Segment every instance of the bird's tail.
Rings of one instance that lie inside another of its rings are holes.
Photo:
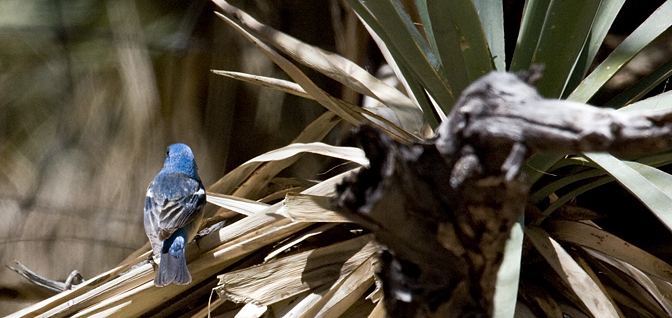
[[[172,283],[180,285],[189,284],[192,279],[187,267],[186,259],[184,253],[184,246],[181,248],[171,249],[168,251],[162,251],[158,271],[155,278],[154,283],[157,287],[162,287]]]

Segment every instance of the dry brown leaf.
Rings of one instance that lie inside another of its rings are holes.
[[[154,286],[151,266],[147,265],[144,267],[149,267],[147,272],[143,272],[144,276],[139,277],[136,281],[143,283],[139,288],[127,289],[124,293],[104,300],[100,302],[93,302],[81,303],[90,307],[80,311],[77,315],[86,316],[107,312],[111,308],[118,308],[115,312],[103,317],[134,317],[139,316],[192,287],[193,283],[197,283],[208,278],[239,260],[246,255],[264,246],[288,236],[304,228],[307,224],[301,223],[293,223],[283,217],[280,221],[247,234],[238,237],[210,251],[199,256],[194,260],[189,261],[189,269],[192,275],[192,285],[171,285],[159,288]],[[125,275],[116,280],[125,281]]]
[[[317,304],[303,314],[301,318],[324,318],[339,317],[355,303],[357,302],[366,291],[374,283],[374,275],[376,268],[376,253],[372,253],[364,262],[348,275],[341,278]]]
[[[672,281],[672,266],[666,263],[652,255],[609,233],[592,226],[579,222],[559,220],[555,220],[550,223],[549,230],[550,234],[558,240],[572,243],[591,248],[629,263],[647,273],[668,281]]]
[[[542,288],[534,284],[525,283],[521,282],[520,287],[519,293],[527,303],[534,305],[539,309],[549,318],[563,318],[563,315],[557,302]]]
[[[269,77],[238,72],[219,70],[211,70],[215,74],[220,75],[246,82],[266,87],[309,99],[314,99],[310,95],[306,93],[301,86],[293,82],[285,80]]]
[[[612,266],[612,267],[621,271],[621,275],[618,275],[608,267],[602,265],[600,271],[606,275],[630,295],[630,297],[636,300],[641,304],[646,306],[650,311],[656,311],[660,314],[672,316],[669,312],[670,306],[670,302],[659,289],[657,284],[643,272],[635,267],[625,262],[608,255],[588,248],[583,248],[587,253],[596,259]]]
[[[320,141],[332,130],[334,126],[340,122],[340,118],[332,112],[327,111],[306,127],[293,141],[303,143]],[[241,165],[235,168],[209,187],[207,190],[213,192],[225,194],[230,194],[256,170],[262,163],[256,162],[246,166]],[[243,198],[248,196],[239,196]]]
[[[614,306],[591,278],[571,257],[566,251],[541,228],[532,226],[527,226],[525,232],[535,247],[554,270],[572,289],[579,297],[582,302],[596,318],[605,317],[619,317],[618,313]]]
[[[253,35],[248,32],[237,23],[219,12],[215,12],[215,14],[243,35],[261,50],[267,56],[277,64],[281,68],[298,84],[310,95],[323,106],[337,114],[346,121],[354,125],[358,124],[365,120],[362,115],[351,109],[344,108],[338,105],[331,100],[326,92],[321,89],[314,83],[295,65]],[[224,1],[213,1],[221,7],[227,5]]]
[[[220,286],[215,289],[221,297],[238,302],[250,302],[261,305],[268,305],[335,281],[340,276],[349,274],[378,249],[372,241],[373,235],[367,235],[328,246],[278,259],[259,265],[220,275]]]
[[[234,318],[258,318],[263,316],[267,311],[267,306],[260,306],[250,303],[246,303],[243,307],[235,316]]]
[[[310,230],[304,233],[288,242],[283,244],[279,247],[276,248],[271,252],[264,258],[264,262],[267,262],[283,252],[311,237],[322,233],[334,227],[337,224],[326,224]]]
[[[244,165],[254,162],[261,162],[282,160],[300,153],[308,152],[355,162],[363,166],[368,165],[368,160],[365,155],[363,150],[359,148],[353,147],[334,146],[319,142],[315,142],[311,143],[293,143],[281,148],[275,149],[258,156],[245,162]]]
[[[322,73],[362,94],[376,98],[392,109],[401,123],[403,128],[415,135],[419,136],[424,124],[424,117],[419,107],[406,95],[373,76],[356,64],[340,55],[328,52],[308,44],[259,22],[246,13],[232,6],[225,1],[213,1],[229,15],[235,16],[243,27],[257,37],[277,48],[297,61]]]
[[[223,208],[248,216],[255,214],[264,210],[269,207],[269,205],[255,201],[234,196],[215,193],[207,192],[206,201]]]
[[[383,104],[379,104],[375,107],[364,107],[361,111],[367,118],[394,134],[407,139],[415,139],[419,136],[427,134],[423,129],[425,127],[421,125],[417,128],[406,129],[411,130],[412,134],[405,134],[403,130],[398,127],[405,127],[393,109]],[[213,73],[269,88],[291,94],[308,99],[315,100],[314,96],[308,95],[301,86],[293,82],[280,79],[257,75],[230,71],[212,70]],[[334,102],[347,108],[357,109],[360,106],[351,104],[341,99],[330,97]],[[406,117],[413,118],[421,118],[421,111],[416,107],[418,114]]]
[[[608,292],[606,288],[593,270],[588,263],[588,262],[578,251],[574,250],[570,250],[569,253],[572,257],[577,263],[592,279],[597,285],[607,298],[614,306],[618,313],[620,317],[624,318],[625,317],[620,309],[614,300]]]
[[[333,222],[337,223],[352,222],[333,210],[330,202],[330,198],[321,196],[315,196],[300,194],[288,193],[285,198],[283,204],[278,213],[287,217],[297,222]]]

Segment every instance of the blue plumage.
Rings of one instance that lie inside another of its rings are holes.
[[[148,187],[145,203],[144,214],[144,227],[151,244],[155,258],[160,258],[159,267],[154,282],[157,287],[165,286],[171,283],[182,284],[187,284],[191,282],[191,276],[187,268],[185,254],[186,245],[197,234],[203,215],[203,208],[206,199],[205,190],[198,174],[193,152],[187,145],[178,143],[168,147],[168,154],[163,167]]]

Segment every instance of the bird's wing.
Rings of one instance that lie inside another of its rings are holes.
[[[154,225],[160,240],[165,240],[174,232],[194,220],[202,210],[205,203],[205,191],[201,182],[191,178],[183,174],[160,174],[154,179],[147,192],[147,196],[145,204],[145,213],[152,213],[151,218],[155,220]]]

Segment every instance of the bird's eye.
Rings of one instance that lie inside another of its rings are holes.
[[[169,149],[168,151],[167,149],[166,155],[168,156],[170,153]]]

